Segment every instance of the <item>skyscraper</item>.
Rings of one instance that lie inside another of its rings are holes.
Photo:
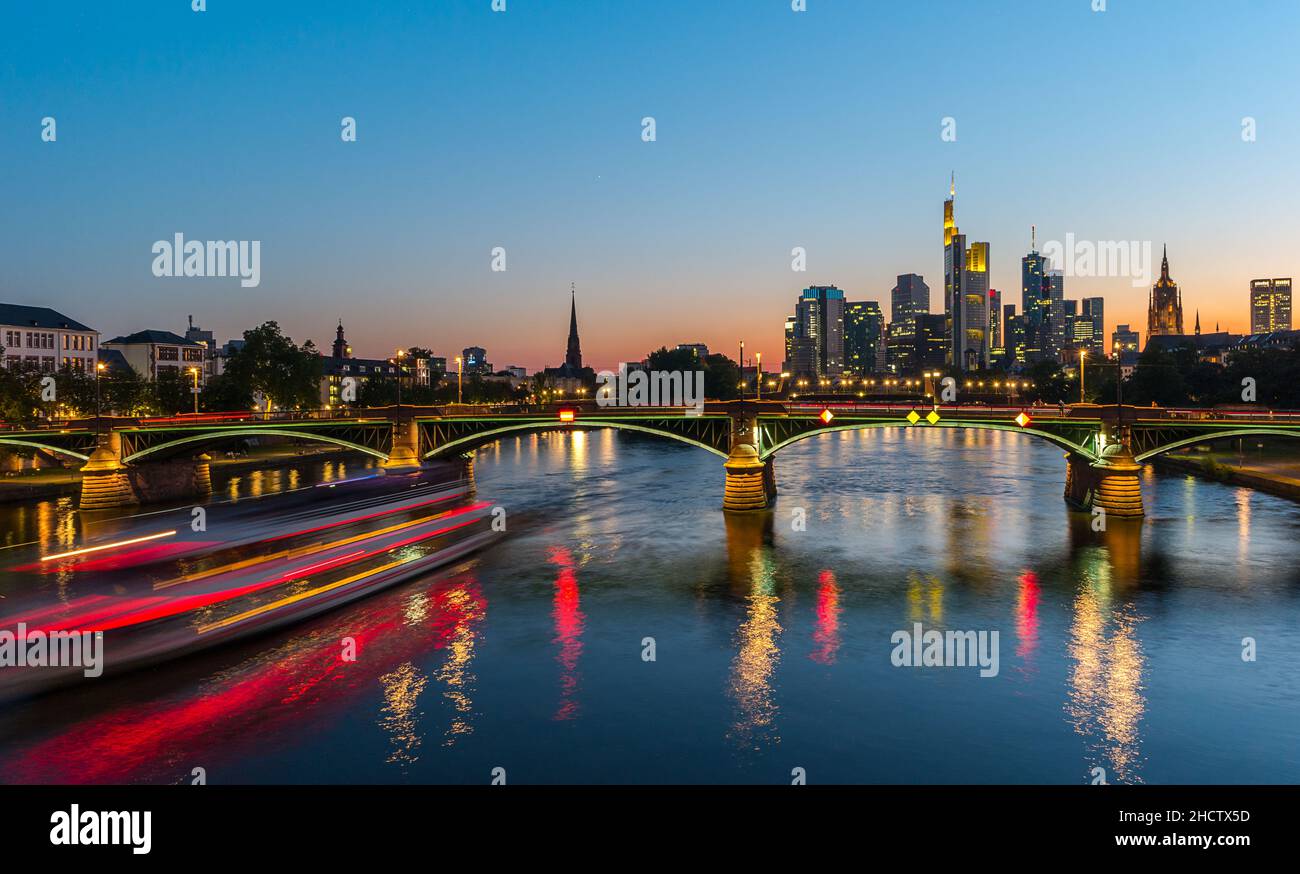
[[[913,328],[916,314],[929,313],[930,289],[920,274],[903,274],[897,276],[896,285],[891,291],[891,302],[890,323],[911,323]]]
[[[844,307],[844,371],[853,375],[862,376],[877,372],[876,350],[884,330],[883,317],[879,303],[875,301],[845,302]]]
[[[1091,321],[1091,341],[1088,346],[1089,355],[1095,359],[1099,359],[1105,355],[1104,329],[1104,300],[1100,297],[1083,298],[1082,305],[1082,315]]]
[[[1021,309],[1024,333],[1024,351],[1022,363],[1033,363],[1050,356],[1050,337],[1045,325],[1049,324],[1050,304],[1050,284],[1044,284],[1049,262],[1036,250],[1036,228],[1031,228],[1031,252],[1022,258],[1022,290]]]
[[[1026,362],[1026,332],[1024,315],[1016,315],[1014,304],[1006,304],[1004,308],[1005,354],[1003,360],[1004,366],[1009,369],[1023,366]]]
[[[1051,360],[1060,360],[1061,353],[1068,343],[1070,327],[1069,310],[1064,295],[1064,273],[1058,269],[1048,269],[1044,276],[1043,303],[1046,307],[1045,337],[1043,343],[1043,352],[1045,357]]]
[[[955,179],[944,203],[945,278],[945,312],[949,349],[947,357],[949,363],[964,370],[975,370],[987,367],[989,317],[987,313],[989,280],[988,242],[974,242],[967,248],[966,238],[957,228],[954,215]]]
[[[890,323],[887,330],[887,366],[893,373],[909,373],[915,368],[915,358],[917,323],[919,316],[929,313],[930,289],[919,274],[899,274],[895,286],[891,292],[891,306]]]
[[[844,292],[833,286],[812,286],[804,289],[797,301],[793,318],[787,321],[787,344],[786,370],[796,376],[837,378],[844,370]]]
[[[1001,291],[994,289],[990,289],[988,295],[988,310],[990,319],[989,332],[989,340],[990,356],[993,349],[1004,349],[1004,339],[1002,321]]]
[[[1170,277],[1166,248],[1162,254],[1161,275],[1152,288],[1149,298],[1148,333],[1148,343],[1152,336],[1174,334],[1183,335],[1183,315],[1180,288]]]
[[[1252,280],[1250,284],[1251,334],[1258,334],[1292,329],[1292,283],[1290,278]]]

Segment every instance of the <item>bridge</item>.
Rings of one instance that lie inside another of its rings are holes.
[[[471,478],[473,451],[507,436],[561,430],[611,428],[654,435],[695,446],[723,458],[725,510],[739,512],[769,509],[776,494],[775,455],[790,444],[825,432],[882,428],[955,428],[1019,432],[1061,448],[1066,462],[1064,498],[1078,510],[1100,508],[1117,517],[1143,516],[1139,476],[1144,462],[1163,453],[1219,438],[1275,436],[1300,438],[1300,413],[1269,411],[1220,411],[1083,405],[1043,407],[894,403],[804,403],[748,400],[705,403],[700,410],[677,407],[601,407],[592,401],[541,407],[399,406],[358,410],[183,415],[163,418],[108,418],[59,422],[35,428],[0,427],[0,446],[41,452],[78,463],[83,474],[80,504],[83,509],[101,509],[140,502],[131,474],[159,464],[180,465],[193,495],[210,493],[209,453],[249,437],[279,437],[322,443],[376,457],[385,469],[408,469],[438,459],[458,460]]]

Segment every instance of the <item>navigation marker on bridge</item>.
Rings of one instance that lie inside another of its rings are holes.
[[[824,424],[829,425],[834,417],[834,415],[829,408],[823,408],[822,412],[818,416]]]
[[[935,425],[941,418],[935,410],[931,410],[925,418],[929,423],[931,425]]]
[[[1022,411],[1015,417],[1014,421],[1022,428],[1027,427],[1032,421],[1031,417]]]
[[[909,412],[906,418],[910,425],[915,425],[920,419],[919,414],[914,410]]]
[[[576,415],[576,411],[572,409],[563,409],[559,411],[559,420],[564,423],[571,423],[575,421]]]

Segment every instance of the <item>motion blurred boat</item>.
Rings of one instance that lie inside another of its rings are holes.
[[[463,484],[430,482],[418,473],[326,484],[271,498],[134,516],[115,526],[111,534],[4,569],[24,584],[7,586],[0,631],[0,697],[30,694],[87,678],[87,664],[67,664],[74,641],[90,653],[92,634],[101,633],[101,667],[113,674],[303,620],[462,559],[494,539],[490,503],[474,500]],[[18,644],[35,640],[56,651],[55,641],[65,641],[60,665],[39,664],[15,654]],[[16,650],[4,653],[6,642]]]

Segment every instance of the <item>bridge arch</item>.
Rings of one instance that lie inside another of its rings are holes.
[[[608,428],[638,432],[666,438],[703,449],[725,459],[728,453],[701,441],[666,430],[627,422],[612,420],[582,420],[571,422],[531,422],[508,425],[464,436],[443,444],[425,453],[423,458],[428,459],[440,458],[470,451],[493,442],[509,434],[540,433],[558,430],[594,430]]]
[[[1255,436],[1270,436],[1294,438],[1300,438],[1300,429],[1266,428],[1254,427],[1256,428],[1240,428],[1201,434],[1160,446],[1135,456],[1135,461],[1142,462],[1149,459],[1184,447],[1216,440],[1242,436],[1246,437]]]
[[[6,438],[0,437],[0,445],[12,445],[38,449],[68,456],[84,462],[89,460],[89,456],[71,449],[42,443],[14,438]]]
[[[864,422],[839,425],[818,426],[783,439],[760,453],[760,460],[766,460],[772,457],[780,450],[791,444],[807,438],[834,431],[863,430],[885,428],[915,429],[920,428],[935,428],[993,430],[1030,435],[1047,441],[1070,453],[1095,462],[1101,460],[1097,449],[1073,441],[1059,435],[1033,428],[1022,428],[1015,425],[992,422],[948,422],[941,420],[933,425],[909,425],[902,422]]]
[[[354,442],[309,431],[297,431],[285,429],[273,429],[261,427],[248,427],[216,431],[175,439],[137,451],[122,459],[123,463],[130,463],[153,454],[185,445],[209,443],[233,437],[254,436],[277,436],[322,442],[368,454],[381,460],[387,460],[388,455],[380,451]]]

